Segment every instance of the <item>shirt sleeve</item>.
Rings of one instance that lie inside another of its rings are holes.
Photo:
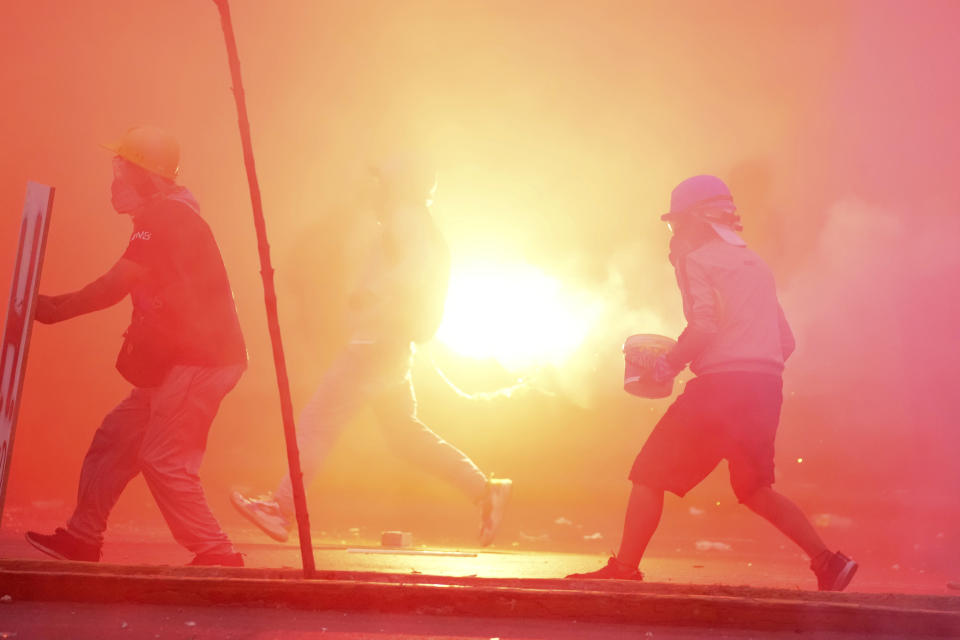
[[[683,302],[684,313],[687,320],[687,326],[678,339],[677,345],[666,355],[667,359],[674,368],[679,369],[697,357],[709,344],[719,329],[719,312],[716,292],[709,279],[707,269],[688,256],[681,261],[677,270],[677,276]]]
[[[710,280],[706,267],[695,260],[691,255],[684,262],[682,270],[678,274],[684,305],[684,312],[689,328],[699,333],[711,334],[719,332],[720,326],[720,319],[717,293]]]
[[[160,244],[161,240],[154,225],[147,223],[138,223],[135,227],[123,256],[121,257],[136,263],[145,268],[151,269],[156,268],[161,258],[162,252]]]

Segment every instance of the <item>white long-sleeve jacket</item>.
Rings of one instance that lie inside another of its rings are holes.
[[[680,259],[676,270],[689,332],[709,336],[701,350],[693,356],[690,368],[697,375],[725,372],[754,372],[781,375],[787,358],[795,348],[794,338],[778,300],[772,271],[759,255],[748,248],[734,246],[719,239],[709,241]]]
[[[375,239],[362,277],[352,296],[350,319],[354,342],[422,342],[432,337],[442,318],[450,268],[449,249],[426,208],[406,206],[393,209],[382,223],[377,226]]]

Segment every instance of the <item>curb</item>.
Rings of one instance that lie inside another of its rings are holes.
[[[384,573],[381,580],[305,579],[273,579],[237,577],[238,571],[185,575],[137,574],[134,567],[114,567],[130,573],[78,570],[74,563],[47,563],[61,567],[60,571],[0,570],[0,592],[18,600],[75,601],[101,603],[130,602],[173,605],[285,607],[295,609],[497,618],[545,619],[760,630],[879,633],[907,636],[924,635],[960,637],[960,611],[902,608],[830,601],[605,591],[581,581],[578,589],[555,589],[444,584],[442,576],[431,582],[394,582],[399,576]]]

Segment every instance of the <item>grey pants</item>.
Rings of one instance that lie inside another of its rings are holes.
[[[175,540],[193,553],[232,553],[233,547],[211,512],[207,504],[198,474],[206,445],[208,432],[222,399],[235,385],[244,371],[244,364],[223,367],[175,366],[160,386],[153,388],[137,388],[104,418],[84,459],[79,483],[77,505],[67,527],[70,533],[89,543],[101,545],[109,514],[128,482],[141,472]]]
[[[313,480],[344,426],[359,409],[368,404],[373,408],[379,425],[392,450],[418,467],[456,486],[473,501],[479,501],[484,496],[487,478],[472,460],[417,419],[415,395],[409,375],[410,349],[409,345],[351,344],[339,355],[325,375],[319,387],[301,413],[297,425],[297,439],[305,487]],[[283,511],[293,514],[293,502],[290,478],[287,474],[274,491],[274,496]]]

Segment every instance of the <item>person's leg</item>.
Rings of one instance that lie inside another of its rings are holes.
[[[839,551],[833,552],[828,549],[805,515],[796,504],[789,499],[768,486],[758,488],[748,495],[739,495],[741,502],[770,522],[802,549],[810,559],[810,568],[816,575],[819,589],[823,591],[842,591],[851,581],[858,568],[858,563]]]
[[[127,484],[139,471],[138,453],[150,412],[148,392],[136,389],[106,416],[97,431],[83,461],[78,488],[77,503],[74,511],[67,523],[67,532],[85,543],[101,546],[109,514]]]
[[[840,552],[830,552],[806,516],[793,501],[772,489],[774,479],[774,445],[782,398],[782,383],[779,377],[759,374],[730,374],[724,378],[729,387],[724,395],[731,401],[731,408],[724,414],[730,418],[723,425],[728,438],[727,455],[729,462],[731,483],[739,501],[768,521],[800,547],[811,559],[810,565],[818,580],[820,590],[843,590],[849,583],[858,568],[857,563]]]
[[[659,523],[663,506],[664,492],[668,490],[681,497],[698,484],[714,469],[721,459],[721,450],[715,439],[713,416],[712,388],[709,381],[695,380],[689,383],[683,395],[676,400],[658,422],[636,458],[629,476],[633,486],[627,508],[623,538],[617,559],[625,565],[635,568],[639,563],[648,544]]]
[[[616,558],[625,567],[636,569],[639,565],[648,544],[657,528],[661,518],[664,500],[664,491],[635,483],[632,488],[627,507],[621,543]]]
[[[337,358],[325,374],[315,393],[301,411],[296,426],[297,438],[303,482],[305,488],[315,479],[345,425],[366,402],[370,391],[370,379],[376,363],[375,345],[349,345]],[[273,497],[282,512],[289,518],[294,514],[293,492],[289,474],[285,474],[273,491]]]
[[[723,396],[729,404],[724,411],[723,429],[728,441],[726,456],[729,462],[731,484],[740,502],[768,521],[798,545],[813,559],[827,549],[807,518],[795,503],[771,488],[775,479],[774,466],[775,441],[782,401],[782,382],[778,376],[755,374],[727,374],[722,381],[725,385]]]
[[[326,372],[318,388],[301,412],[296,425],[297,441],[304,488],[308,487],[316,477],[344,426],[378,386],[378,363],[381,358],[381,348],[372,344],[351,344],[340,353]],[[234,490],[230,497],[232,504],[241,514],[274,539],[283,542],[288,539],[295,522],[295,509],[291,479],[288,472],[279,481],[272,493],[258,496],[249,496]]]
[[[795,543],[812,559],[829,550],[806,516],[796,504],[785,496],[777,492],[768,486],[757,489],[749,496],[743,499],[743,504],[768,521]]]
[[[661,519],[665,490],[682,496],[706,477],[721,460],[720,449],[713,436],[712,409],[710,402],[710,385],[698,380],[689,382],[684,392],[670,407],[657,424],[637,456],[629,475],[632,488],[626,511],[624,526],[619,552],[609,560],[607,566],[595,571],[571,574],[566,578],[581,579],[643,579],[637,567]]]
[[[376,397],[372,403],[380,427],[393,452],[406,459],[419,468],[454,485],[473,501],[479,503],[485,497],[488,480],[486,476],[467,455],[442,438],[419,420],[416,413],[416,401],[412,383],[408,376],[402,383],[393,385]]]
[[[140,452],[141,470],[161,513],[178,543],[199,556],[206,554],[228,556],[234,554],[233,546],[208,507],[198,473],[206,447],[208,432],[223,397],[235,386],[245,368],[241,365],[227,367],[175,367],[168,375],[163,384],[152,391],[150,419],[147,424]]]
[[[492,543],[503,519],[512,489],[512,481],[504,478],[489,479],[468,456],[434,432],[417,418],[415,393],[408,372],[402,383],[389,385],[374,401],[373,406],[380,426],[393,451],[421,469],[455,486],[480,508],[481,523],[479,537],[480,545],[485,547]]]

